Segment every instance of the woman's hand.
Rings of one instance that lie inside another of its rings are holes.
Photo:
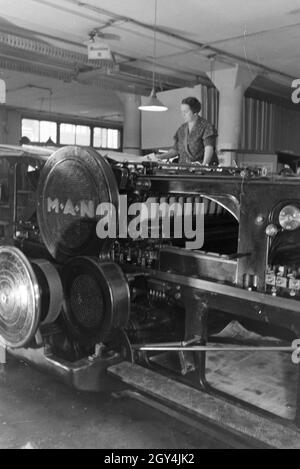
[[[145,157],[147,161],[149,161],[156,162],[160,160],[160,155],[158,155],[153,153],[151,154],[150,154]]]

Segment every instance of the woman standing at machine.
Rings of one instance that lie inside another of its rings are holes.
[[[202,165],[208,165],[217,164],[218,160],[215,152],[217,132],[213,125],[203,118],[199,116],[201,109],[201,104],[197,98],[193,97],[187,97],[181,101],[181,111],[184,123],[180,126],[174,136],[174,146],[166,153],[154,155],[160,159],[170,159],[179,156],[179,163],[199,163]]]

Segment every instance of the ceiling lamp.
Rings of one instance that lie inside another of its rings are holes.
[[[157,97],[156,93],[155,88],[153,88],[146,104],[144,105],[139,106],[139,110],[144,111],[151,111],[160,112],[167,111],[168,109]]]
[[[155,87],[155,82],[156,60],[156,37],[157,15],[157,0],[155,0],[155,7],[154,26],[154,30],[153,53],[153,65],[152,86],[152,90],[147,102],[145,105],[141,105],[138,109],[142,111],[147,111],[160,112],[167,111],[168,109],[157,97]]]

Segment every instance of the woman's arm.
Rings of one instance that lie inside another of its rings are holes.
[[[163,153],[155,156],[159,157],[158,158],[163,160],[173,158],[179,155],[178,148],[179,134],[179,130],[181,129],[178,129],[175,134],[174,137],[174,146],[167,151],[166,153]]]
[[[205,145],[205,150],[203,162],[202,164],[205,165],[210,165],[214,152],[214,147],[209,145],[207,145],[206,147]]]
[[[155,155],[160,159],[168,159],[176,157],[178,154],[177,150],[176,150],[173,148],[171,148],[168,152]]]
[[[178,148],[178,143],[179,137],[178,135],[179,129],[178,129],[174,136],[174,146],[167,151],[166,153],[156,154],[155,153],[155,158],[160,160],[169,159],[173,158],[179,155]]]

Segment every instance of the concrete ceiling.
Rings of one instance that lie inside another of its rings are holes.
[[[115,91],[134,92],[147,95],[152,85],[154,0],[0,0],[0,73],[7,82],[8,92],[7,104],[18,107],[69,114],[116,121],[122,119],[122,105]],[[200,82],[208,83],[212,69],[226,67],[238,62],[260,76],[253,84],[258,88],[288,96],[291,80],[300,77],[300,64],[297,47],[300,40],[300,0],[250,0],[211,0],[207,2],[196,0],[157,0],[157,87],[162,90],[194,85]],[[87,49],[84,43],[95,28],[102,32],[118,35],[120,39],[106,40],[114,53],[115,63],[113,69],[87,62]],[[75,59],[57,54],[60,49],[76,54]],[[52,46],[49,55],[40,49],[43,44]],[[13,35],[18,42],[6,41],[4,33]]]

